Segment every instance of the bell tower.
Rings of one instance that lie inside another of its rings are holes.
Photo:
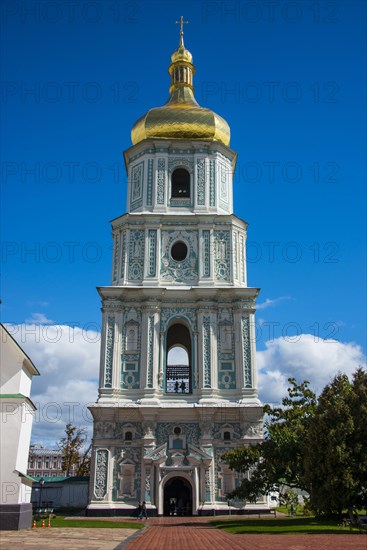
[[[102,301],[103,328],[98,402],[90,408],[94,418],[93,454],[89,514],[129,514],[141,500],[146,500],[149,514],[205,514],[214,509],[228,510],[226,497],[241,481],[240,476],[229,470],[220,457],[226,450],[259,442],[262,438],[262,407],[258,399],[255,357],[254,312],[259,289],[247,287],[246,258],[247,223],[234,215],[232,183],[237,154],[229,148],[230,130],[227,121],[209,109],[200,107],[194,97],[193,78],[195,71],[191,53],[185,48],[182,17],[179,45],[171,57],[169,98],[164,106],[151,109],[134,124],[131,135],[133,145],[124,154],[128,180],[127,213],[112,221],[113,249],[112,286],[98,288]],[[267,501],[261,498],[254,508],[267,508]]]

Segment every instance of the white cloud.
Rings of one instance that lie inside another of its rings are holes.
[[[315,339],[315,335],[307,334],[302,334],[297,339],[292,341],[286,338],[278,338],[266,343],[266,350],[257,352],[257,361],[260,399],[264,402],[277,403],[285,396],[288,385],[287,378],[294,377],[299,382],[308,380],[312,389],[318,393],[332,380],[334,376],[340,372],[346,373],[349,377],[360,366],[365,364],[366,359],[360,346],[354,343],[344,343],[333,340]]]
[[[45,314],[41,313],[32,313],[32,314],[31,318],[27,319],[26,319],[25,323],[28,324],[42,324],[42,325],[46,324],[50,324],[54,323],[54,321],[47,318]]]
[[[268,309],[266,308],[277,306],[280,302],[292,299],[288,296],[283,296],[273,299],[271,299],[267,298],[264,303],[257,304],[256,309],[259,310]]]
[[[100,344],[100,336],[98,332],[88,331],[66,325],[51,325],[32,322],[32,324],[6,325],[7,329],[29,356],[42,375],[33,377],[31,398],[37,407],[32,433],[32,440],[52,445],[64,435],[64,427],[67,422],[87,427],[91,435],[92,424],[90,414],[85,406],[96,401],[98,396],[98,387]]]

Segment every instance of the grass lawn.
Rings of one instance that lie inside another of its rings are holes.
[[[96,520],[86,520],[70,519],[66,520],[61,515],[51,519],[51,528],[60,528],[58,527],[67,528],[111,528],[113,529],[120,528],[140,529],[144,527],[144,524],[137,521],[118,521]],[[40,528],[42,524],[42,520],[37,520],[37,528]],[[46,528],[48,524],[48,519],[44,519]]]
[[[359,534],[359,529],[350,530],[350,527],[338,527],[338,521],[318,520],[313,517],[304,517],[302,518],[266,519],[244,519],[213,521],[209,522],[216,527],[232,534],[324,534]]]

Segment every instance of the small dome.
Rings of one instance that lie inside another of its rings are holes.
[[[182,46],[180,45],[178,49],[174,51],[172,55],[171,54],[171,59],[172,63],[174,63],[178,61],[185,61],[189,63],[192,63],[192,56],[191,52]]]
[[[145,139],[165,139],[169,140],[178,139],[217,141],[229,146],[230,140],[230,127],[224,119],[209,109],[200,107],[194,97],[193,78],[196,69],[192,63],[192,54],[185,48],[181,31],[179,47],[173,53],[171,57],[172,63],[169,68],[169,73],[171,77],[170,98],[164,106],[151,109],[134,124],[131,134],[132,143],[135,145]]]

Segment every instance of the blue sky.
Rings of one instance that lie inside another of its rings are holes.
[[[197,101],[222,115],[231,124],[231,146],[238,154],[238,166],[234,184],[235,214],[249,222],[248,273],[249,286],[261,287],[257,320],[259,353],[275,353],[273,372],[282,373],[281,345],[301,335],[312,335],[314,342],[333,339],[354,352],[338,365],[360,363],[366,350],[365,271],[366,240],[365,123],[365,54],[366,8],[365,2],[158,2],[80,1],[72,3],[57,0],[52,2],[2,2],[2,21],[2,322],[15,324],[14,334],[45,369],[34,390],[39,396],[49,388],[50,364],[43,363],[48,352],[25,328],[76,325],[94,338],[100,327],[100,302],[95,287],[110,284],[111,244],[109,221],[125,211],[126,182],[122,151],[130,146],[130,129],[138,117],[152,107],[162,105],[168,97],[170,56],[178,42],[178,26],[173,23],[182,15],[191,23],[185,27],[185,44],[192,53],[197,71],[194,81]],[[269,352],[271,341],[279,343],[277,351]],[[78,365],[72,365],[74,376],[78,378]],[[92,355],[98,364],[98,345]],[[333,360],[321,355],[320,362]]]

